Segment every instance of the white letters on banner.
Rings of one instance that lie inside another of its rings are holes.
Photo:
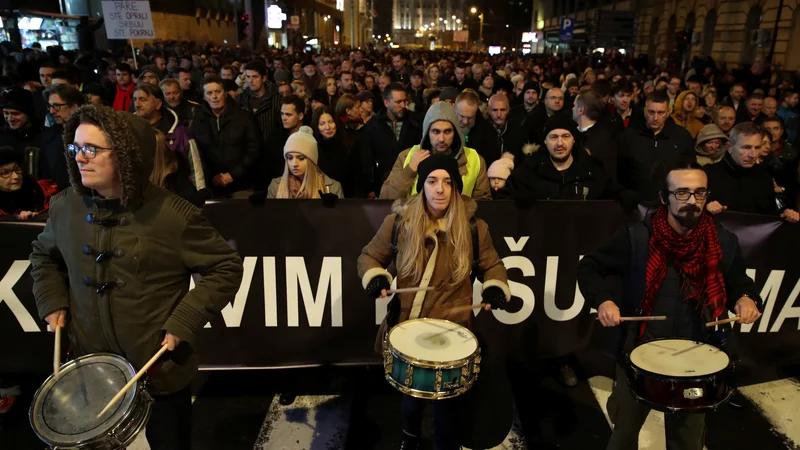
[[[134,1],[101,1],[105,24],[107,39],[154,39],[155,35],[150,6],[149,1],[134,0]]]
[[[329,298],[331,307],[331,327],[344,327],[342,288],[343,278],[341,257],[324,257],[315,291],[312,287],[304,257],[286,257],[286,322],[280,321],[278,315],[276,257],[262,257],[265,318],[265,327],[276,327],[284,323],[291,327],[300,327],[300,301],[301,297],[308,325],[312,327],[322,327],[324,314]],[[775,308],[785,275],[785,270],[771,270],[761,289],[760,294],[764,303],[763,315],[758,324],[757,333],[778,333],[787,321],[795,320],[800,331],[800,305],[795,304],[800,293],[800,278],[795,284],[773,322]],[[13,288],[27,272],[30,264],[28,260],[15,260],[0,281],[0,314],[4,314],[6,305],[24,332],[44,331],[15,294]],[[561,309],[555,303],[559,256],[548,256],[546,266],[544,288],[544,313],[550,320],[563,322],[575,319],[585,307],[585,301],[576,284],[573,304],[568,309]],[[221,315],[226,328],[239,328],[241,324],[259,257],[248,256],[243,259],[244,273],[241,285],[233,301],[224,307]],[[519,324],[529,318],[535,309],[535,294],[529,285],[509,279],[510,294],[523,302],[519,311],[513,312],[498,310],[490,311],[498,321],[507,325]],[[534,277],[536,273],[532,261],[527,257],[515,255],[503,258],[504,264],[509,271],[518,269],[524,277]],[[391,298],[375,300],[375,324],[379,324],[386,313],[387,305]],[[481,303],[482,284],[476,279],[473,292],[473,304]],[[737,325],[743,333],[750,333],[754,325]],[[748,276],[755,279],[756,269],[747,269]],[[190,289],[194,288],[196,283],[203,283],[192,278],[190,282]],[[483,310],[476,310],[475,315],[479,314]],[[396,279],[391,286],[396,287]]]

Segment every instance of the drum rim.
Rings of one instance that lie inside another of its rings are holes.
[[[422,391],[408,387],[391,378],[389,374],[386,374],[385,377],[389,384],[403,393],[411,396],[417,398],[432,400],[442,400],[457,397],[467,392],[474,384],[478,377],[477,372],[466,384],[453,391],[436,392],[426,391]]]
[[[734,389],[730,387],[728,388],[724,398],[712,404],[708,405],[689,408],[679,407],[671,407],[658,403],[654,402],[639,395],[633,385],[631,380],[629,379],[627,383],[630,390],[633,396],[639,403],[643,403],[656,410],[667,414],[688,413],[703,413],[715,410],[727,403],[733,395]]]
[[[449,320],[444,319],[424,318],[417,318],[404,321],[399,323],[387,332],[385,343],[388,344],[388,350],[394,355],[409,362],[424,368],[441,369],[451,369],[465,366],[475,359],[480,353],[480,346],[477,337],[468,328]],[[391,342],[390,336],[397,326],[406,323],[415,321],[421,321],[444,322],[450,323],[458,326],[467,331],[476,343],[476,349],[467,357],[455,360],[437,362],[420,359],[410,356],[398,350]]]
[[[629,364],[635,371],[640,372],[661,380],[680,380],[684,382],[689,381],[701,381],[706,380],[711,377],[716,377],[718,374],[730,372],[734,366],[733,359],[721,348],[709,343],[686,338],[666,337],[668,338],[658,338],[638,345],[632,350],[626,354],[626,358]],[[687,376],[675,376],[656,373],[640,367],[632,361],[631,356],[634,350],[639,347],[649,343],[664,340],[683,340],[706,344],[719,350],[725,354],[728,358],[728,364],[723,368],[710,374],[698,376],[697,375]]]
[[[54,439],[50,436],[45,436],[35,425],[35,412],[41,410],[41,403],[36,401],[42,395],[50,391],[55,383],[65,371],[70,369],[87,360],[91,359],[109,357],[122,363],[130,369],[132,378],[136,371],[132,364],[122,356],[107,352],[100,352],[81,356],[61,365],[58,378],[55,373],[50,375],[34,394],[28,411],[29,423],[32,429],[39,439],[48,444],[58,446],[66,446],[85,445],[102,439],[115,430],[130,417],[135,409],[130,407],[137,403],[137,398],[141,395],[143,384],[139,379],[117,404],[117,412],[124,407],[128,408],[106,432],[100,435],[81,440],[60,440]],[[115,416],[112,412],[106,420],[110,420]],[[56,433],[60,437],[66,436],[60,433]]]

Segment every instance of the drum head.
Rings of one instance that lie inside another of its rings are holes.
[[[391,329],[388,339],[391,346],[404,355],[414,359],[434,363],[444,363],[461,360],[469,357],[478,350],[478,342],[474,335],[466,328],[450,321],[435,319],[417,319],[403,322]]]
[[[725,369],[730,361],[728,355],[717,347],[707,344],[685,339],[662,339],[641,344],[631,352],[630,359],[632,364],[639,368],[654,374],[675,377],[694,377],[711,375]]]
[[[59,444],[84,442],[104,435],[121,421],[130,409],[136,393],[136,387],[130,389],[122,399],[99,419],[96,417],[105,406],[113,397],[136,373],[130,363],[122,357],[110,354],[92,354],[74,360],[64,365],[57,377],[53,375],[47,379],[34,397],[30,413],[31,425],[39,437],[46,442]]]

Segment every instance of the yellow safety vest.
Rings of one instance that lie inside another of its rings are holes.
[[[476,150],[466,147],[462,147],[467,160],[467,174],[462,175],[463,188],[462,193],[464,195],[471,196],[477,181],[478,175],[480,171],[480,157]],[[415,145],[410,150],[404,162],[404,168],[409,165],[414,153],[419,150],[419,145]],[[411,194],[412,196],[417,194],[416,186],[418,177],[415,177],[413,184],[412,182]]]

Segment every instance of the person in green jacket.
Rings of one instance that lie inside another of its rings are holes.
[[[71,187],[53,197],[46,226],[34,242],[30,260],[32,266],[33,290],[39,315],[53,330],[57,327],[66,328],[75,357],[105,351],[125,357],[138,371],[165,343],[169,350],[161,360],[150,385],[155,402],[145,433],[152,449],[190,448],[191,420],[190,382],[198,369],[193,347],[197,332],[233,299],[240,285],[243,271],[241,259],[195,206],[180,197],[148,182],[154,160],[155,136],[150,123],[132,115],[101,106],[86,105],[74,112],[64,127]],[[194,289],[189,291],[190,276],[195,273],[201,275]]]

